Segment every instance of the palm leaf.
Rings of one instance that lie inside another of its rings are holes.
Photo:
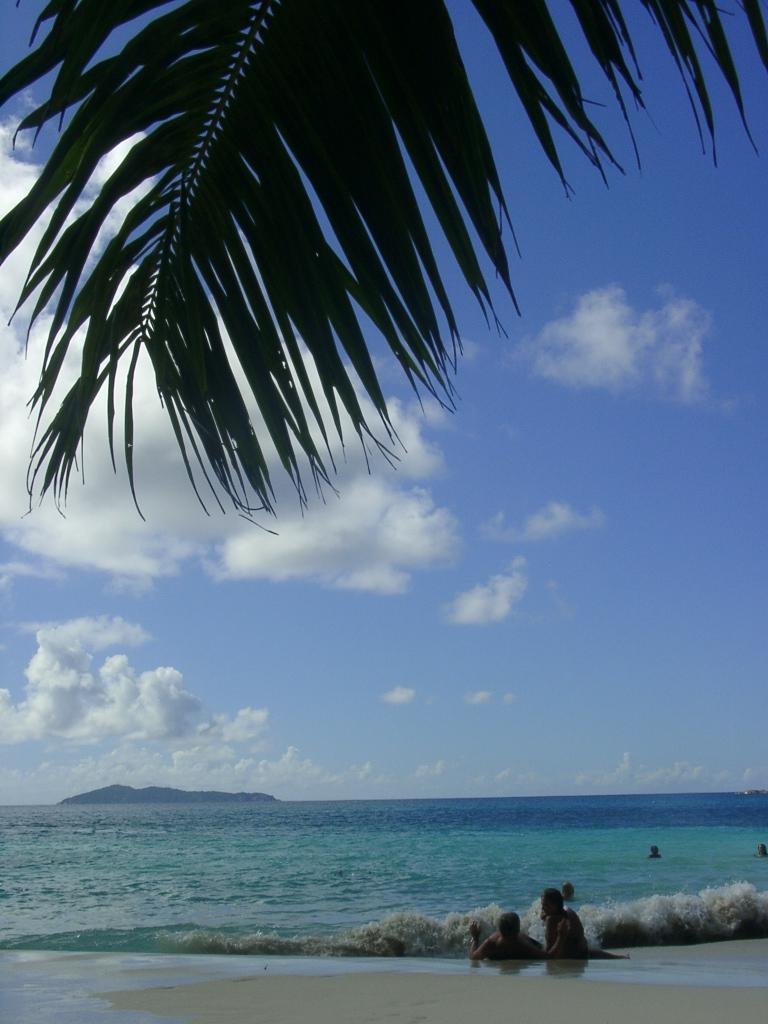
[[[133,385],[139,354],[146,352],[191,481],[200,470],[215,496],[220,488],[239,510],[275,509],[268,448],[273,450],[305,501],[301,467],[306,463],[318,486],[330,483],[332,432],[344,442],[344,422],[359,439],[384,447],[393,434],[362,321],[373,323],[412,384],[450,405],[459,329],[414,189],[415,175],[472,293],[490,320],[496,317],[484,263],[513,295],[503,231],[510,226],[497,169],[443,0],[226,0],[182,0],[170,8],[163,0],[52,0],[40,10],[38,46],[0,79],[0,104],[55,73],[46,100],[21,121],[20,130],[40,131],[51,121],[61,126],[57,144],[29,195],[0,222],[1,260],[49,213],[19,304],[32,302],[31,319],[52,308],[53,316],[34,404],[41,422],[28,485],[63,502],[92,404],[107,389],[108,440],[113,460],[119,367],[126,359],[124,457],[135,500]],[[555,133],[570,137],[598,169],[615,162],[608,144],[589,116],[576,72],[545,0],[472,0],[499,51],[518,99],[556,173],[566,182]],[[701,130],[714,133],[714,117],[699,52],[710,51],[743,117],[743,101],[723,17],[714,0],[641,0],[680,71]],[[633,41],[618,0],[570,0],[578,24],[628,123],[627,98],[643,105]],[[84,334],[79,377],[56,410],[48,411],[63,365],[78,332]],[[97,195],[83,206],[89,183],[104,155],[129,139],[134,144]],[[768,45],[758,0],[744,0],[742,14],[767,67]],[[106,246],[98,241],[119,200],[131,195],[131,206]],[[384,427],[384,441],[374,439],[357,393],[361,384]],[[316,366],[319,391],[314,393],[303,345]],[[258,408],[258,430],[248,412]]]

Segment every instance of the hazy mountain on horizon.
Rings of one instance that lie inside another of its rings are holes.
[[[120,785],[111,785],[63,799],[58,804],[128,804],[151,803],[203,803],[207,802],[228,803],[249,803],[278,801],[276,797],[262,792],[243,792],[231,793],[215,791],[188,791],[167,787],[150,786],[138,789],[130,786]]]

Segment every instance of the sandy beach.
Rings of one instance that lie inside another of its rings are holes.
[[[243,971],[239,978],[108,993],[106,997],[115,1009],[142,1012],[191,1024],[292,1024],[305,1019],[317,1024],[462,1024],[469,1020],[594,1024],[621,1020],[622,1024],[641,1024],[651,1020],[658,1024],[720,1024],[727,1019],[764,1020],[768,1017],[768,939],[681,947],[634,949],[630,962],[599,962],[583,965],[564,964],[455,966],[458,973],[429,973],[426,966],[416,973],[400,973],[394,965],[392,970],[343,972],[343,965],[334,965],[332,973],[318,976],[274,975],[266,964],[256,975]]]
[[[625,1024],[654,1021],[658,1024],[721,1024],[730,1017],[763,1020],[768,1009],[768,995],[764,989],[699,989],[625,985],[618,983],[592,984],[570,980],[550,984],[540,979],[518,979],[513,988],[505,977],[463,978],[422,975],[352,975],[335,978],[259,978],[240,982],[215,982],[175,989],[126,994],[114,998],[115,1007],[146,1012],[195,1024],[289,1024],[308,1019],[317,1024],[372,1024],[387,1021],[397,1024],[461,1024],[469,1020],[495,1021],[514,1018],[517,1022],[544,1021],[553,1024],[588,1024],[620,1020]]]

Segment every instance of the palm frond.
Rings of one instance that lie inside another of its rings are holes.
[[[40,131],[50,121],[61,124],[59,140],[29,195],[0,222],[1,260],[51,211],[18,305],[32,301],[31,317],[54,310],[40,381],[32,400],[42,424],[30,471],[30,489],[64,500],[88,415],[101,389],[107,388],[108,438],[114,462],[117,367],[127,360],[123,451],[134,496],[132,393],[139,352],[146,352],[191,480],[197,466],[242,510],[275,509],[267,439],[304,500],[300,465],[305,458],[317,482],[328,481],[332,468],[330,428],[341,438],[345,416],[360,439],[372,438],[353,378],[361,383],[391,438],[386,406],[363,328],[364,317],[379,330],[410,382],[450,404],[459,330],[410,176],[415,173],[470,290],[489,318],[496,318],[484,261],[512,294],[504,231],[509,219],[494,158],[443,0],[226,0],[185,0],[171,7],[163,0],[51,0],[39,14],[40,45],[0,79],[0,104],[55,72],[48,97],[21,121],[20,130]],[[615,159],[589,114],[576,72],[545,0],[472,0],[498,48],[515,92],[556,172],[566,181],[554,130],[569,136],[600,171]],[[682,74],[696,116],[711,135],[715,124],[698,50],[709,49],[743,115],[743,100],[721,13],[713,0],[641,0]],[[578,23],[628,122],[626,98],[643,105],[633,41],[618,0],[570,0]],[[81,330],[84,335],[79,377],[54,413],[47,412],[67,353]],[[130,139],[131,149],[97,194],[83,206],[89,183],[104,156]],[[743,11],[763,62],[768,66],[768,45],[758,0],[743,0]],[[117,230],[104,246],[98,241],[120,200],[133,199]],[[316,365],[321,390],[315,395],[304,365],[303,344]],[[255,402],[265,433],[259,436],[247,410]]]

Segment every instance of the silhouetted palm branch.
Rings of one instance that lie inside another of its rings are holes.
[[[124,445],[130,484],[134,491],[132,395],[138,355],[145,349],[190,476],[196,459],[240,509],[251,510],[253,494],[271,512],[274,498],[265,447],[267,436],[302,496],[301,453],[318,480],[329,479],[331,429],[341,436],[344,413],[360,438],[371,437],[349,369],[365,389],[387,431],[392,430],[362,324],[374,324],[411,382],[449,402],[459,331],[415,193],[412,175],[417,178],[469,287],[489,319],[496,315],[482,262],[491,267],[512,295],[503,231],[507,213],[494,160],[443,0],[187,0],[174,5],[154,0],[50,0],[40,15],[43,42],[0,80],[0,104],[55,71],[49,96],[20,125],[35,130],[62,119],[61,137],[30,194],[0,222],[0,258],[4,259],[51,208],[20,302],[32,301],[32,321],[48,307],[54,310],[35,407],[45,413],[74,333],[85,330],[79,378],[41,431],[33,456],[29,486],[63,501],[91,406],[102,387],[108,390],[109,445],[113,453],[118,363],[126,361]],[[614,158],[586,109],[578,79],[545,0],[471,0],[499,49],[511,83],[548,158],[564,181],[552,128],[569,135],[598,169]],[[679,68],[698,120],[712,134],[714,117],[697,51],[709,48],[743,116],[741,93],[720,10],[712,0],[641,0]],[[632,39],[618,0],[571,0],[571,9],[626,118],[626,98],[642,106]],[[100,160],[130,138],[136,142],[82,213],[83,193]],[[762,61],[768,67],[768,46],[759,0],[743,0],[738,17],[747,18]],[[106,245],[93,248],[118,200],[142,188]],[[305,344],[316,366],[321,392],[314,394],[300,344]],[[247,410],[254,399],[267,435],[259,437]]]

